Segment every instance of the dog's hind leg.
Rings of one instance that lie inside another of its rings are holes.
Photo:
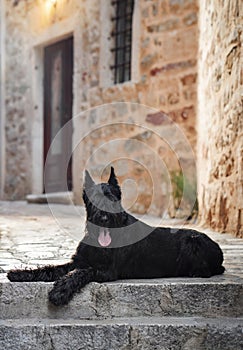
[[[87,284],[92,281],[94,281],[94,272],[92,268],[85,269],[76,269],[70,272],[55,282],[53,289],[49,293],[49,301],[53,304],[57,306],[64,305],[68,303],[72,298],[74,294]]]
[[[10,270],[7,275],[8,279],[13,282],[34,282],[39,281],[50,282],[55,281],[66,274],[70,271],[74,269],[74,264],[71,262],[66,264],[54,266],[55,265],[50,265],[34,269],[20,269]]]
[[[208,263],[205,258],[205,252],[203,252],[204,246],[203,248],[201,237],[198,235],[191,234],[193,235],[183,238],[181,245],[181,249],[179,257],[177,259],[178,268],[177,272],[177,276],[201,277],[210,277],[212,274]]]
[[[201,233],[192,233],[191,235],[184,238],[181,245],[181,251],[179,256],[177,260],[178,266],[178,276],[201,277],[207,278],[217,274],[222,274],[224,271],[224,267],[221,265],[223,260],[223,255],[221,250],[219,246],[209,238],[205,235]]]

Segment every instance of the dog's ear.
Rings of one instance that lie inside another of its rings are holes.
[[[95,186],[95,182],[94,181],[87,170],[85,170],[84,179],[84,189],[87,189],[93,186],[94,184]]]
[[[113,167],[111,167],[110,176],[108,182],[108,184],[112,185],[115,189],[115,193],[116,195],[119,200],[121,199],[121,192],[120,187],[118,183],[118,181],[116,177],[115,172]]]
[[[114,169],[115,168],[111,167],[110,176],[108,182],[109,184],[114,186],[116,186],[114,187],[119,186],[115,173]]]

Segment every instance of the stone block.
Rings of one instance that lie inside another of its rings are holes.
[[[171,123],[169,116],[164,112],[162,111],[151,114],[148,114],[146,117],[146,121],[154,125],[167,125]]]
[[[1,314],[2,319],[58,319],[100,319],[130,317],[135,317],[154,316],[158,317],[169,316],[196,316],[212,317],[216,316],[239,317],[242,313],[242,301],[243,291],[241,279],[228,275],[214,277],[209,279],[194,279],[182,278],[135,280],[126,280],[100,284],[96,283],[92,283],[86,286],[80,293],[76,294],[74,298],[67,306],[61,307],[55,307],[49,304],[47,299],[48,291],[52,288],[52,283],[37,282],[31,283],[11,283],[1,277],[1,294],[0,298]]]
[[[198,1],[196,0],[169,0],[169,4],[170,10],[172,13],[179,13],[177,14],[184,12],[184,10],[193,9],[193,10],[197,10],[198,8]]]
[[[168,103],[169,105],[173,105],[179,103],[180,99],[179,92],[171,92],[173,93],[169,93],[168,96]]]
[[[188,74],[182,77],[181,80],[181,81],[184,86],[195,84],[197,80],[197,73],[193,73],[195,74]]]
[[[149,33],[159,33],[167,31],[171,31],[179,28],[180,24],[180,22],[179,18],[173,18],[162,22],[158,24],[154,24],[147,27],[147,29]]]
[[[141,59],[141,65],[143,68],[147,68],[151,66],[156,60],[158,57],[157,53],[153,53],[155,54],[149,54],[145,56]]]
[[[183,18],[183,23],[187,26],[195,25],[197,22],[197,13],[195,12],[193,12],[187,15]]]
[[[167,72],[171,74],[172,71],[177,70],[181,70],[194,67],[196,66],[197,61],[193,59],[192,59],[185,61],[181,61],[173,63],[169,63],[161,67],[156,67],[152,69],[151,68],[150,74],[151,76],[155,76],[160,73],[165,73]]]
[[[24,320],[20,322],[12,321],[6,321],[0,328],[0,347],[6,350],[20,350],[29,348],[34,350],[59,349],[67,350],[76,348],[83,349],[108,349],[112,350],[123,349],[135,349],[154,350],[159,349],[164,350],[168,349],[175,350],[180,348],[187,349],[196,348],[213,349],[217,350],[226,349],[240,350],[242,347],[242,328],[243,324],[242,319],[237,320],[231,319],[219,320],[215,318],[209,320],[202,318],[144,318],[133,319],[125,318],[122,320],[83,321],[61,320],[58,321],[46,320],[31,322]]]

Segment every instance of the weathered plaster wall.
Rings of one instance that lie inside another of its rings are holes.
[[[5,52],[5,110],[6,114],[5,121],[6,155],[5,186],[5,190],[6,196],[12,199],[23,198],[24,194],[30,191],[30,180],[28,175],[30,160],[30,141],[29,137],[31,130],[29,121],[30,119],[30,107],[31,95],[29,63],[28,51],[27,50],[28,26],[22,22],[24,16],[23,7],[18,10],[16,15],[12,9],[12,1],[5,1],[5,19],[6,29]]]
[[[200,31],[199,54],[199,81],[198,94],[199,98],[198,117],[199,140],[198,147],[198,178],[200,213],[201,221],[215,229],[223,232],[230,231],[239,236],[243,236],[243,110],[242,106],[243,60],[242,46],[243,40],[243,9],[241,1],[200,0]]]
[[[43,47],[53,42],[60,40],[76,31],[77,37],[82,25],[82,2],[61,0],[54,7],[49,1],[41,0],[15,1],[5,0],[5,29],[6,33],[5,48],[5,82],[4,86],[5,98],[5,127],[6,149],[5,175],[4,198],[13,200],[22,199],[29,193],[41,193],[43,184],[43,64]]]
[[[5,76],[5,43],[5,19],[4,15],[5,11],[5,5],[2,0],[0,3],[0,146],[1,144],[0,151],[0,198],[2,198],[4,193],[5,173],[5,118],[5,102],[4,104],[5,98],[4,99],[5,92],[4,88]]]

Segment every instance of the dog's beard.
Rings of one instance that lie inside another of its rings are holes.
[[[108,247],[111,243],[112,240],[111,237],[109,228],[103,227],[102,226],[99,230],[99,234],[98,239],[99,244],[103,247]]]

